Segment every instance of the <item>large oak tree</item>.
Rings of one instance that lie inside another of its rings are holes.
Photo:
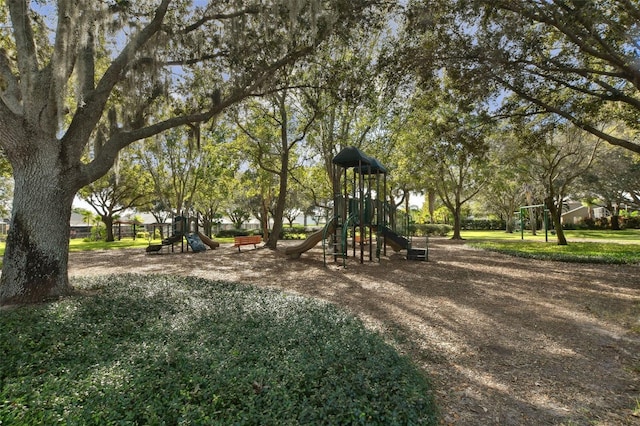
[[[67,272],[68,258],[69,217],[74,196],[79,189],[107,174],[120,150],[134,142],[176,127],[209,120],[227,107],[249,96],[273,76],[275,71],[312,53],[315,47],[331,36],[344,36],[375,15],[372,6],[385,3],[375,0],[241,1],[200,1],[197,8],[188,0],[140,0],[136,1],[62,0],[54,1],[0,0],[0,6],[9,23],[0,27],[0,145],[12,166],[15,182],[11,228],[8,236],[0,287],[0,304],[32,302],[71,293]],[[179,98],[188,108],[176,111],[168,118],[153,114],[161,107],[166,108]],[[95,145],[91,157],[86,155],[89,144]],[[193,88],[189,83],[196,80],[202,84]]]

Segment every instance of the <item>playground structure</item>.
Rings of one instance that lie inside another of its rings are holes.
[[[376,159],[368,156],[355,147],[346,147],[332,159],[334,196],[332,216],[323,229],[312,234],[300,244],[286,248],[285,254],[291,258],[299,258],[302,254],[322,242],[324,262],[326,266],[327,257],[333,257],[335,263],[341,258],[345,267],[350,245],[353,258],[359,253],[359,259],[361,264],[367,256],[369,261],[380,260],[381,253],[386,255],[386,246],[391,247],[396,253],[406,249],[406,259],[411,260],[428,260],[428,249],[412,248],[407,225],[405,236],[399,234],[395,221],[390,219],[397,217],[390,204],[386,202],[387,192],[387,169]],[[351,169],[353,172],[352,177],[348,176]]]
[[[545,234],[545,242],[548,242],[549,214],[549,209],[543,204],[534,205],[520,206],[519,211],[520,232],[521,236],[521,240],[524,240],[525,218],[528,212],[531,225],[532,231],[534,235],[537,230],[537,226],[536,209],[542,209],[543,213],[543,226]]]
[[[154,226],[167,227],[171,226],[171,235],[163,239],[160,244],[151,244],[151,239],[146,249],[146,253],[162,253],[164,249],[173,253],[175,250],[175,245],[180,243],[180,252],[188,252],[190,248],[194,253],[201,252],[206,250],[205,244],[212,249],[219,247],[219,243],[211,239],[204,234],[198,231],[198,227],[197,218],[190,218],[183,215],[174,217],[172,224],[157,224]]]

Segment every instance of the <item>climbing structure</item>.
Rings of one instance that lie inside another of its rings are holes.
[[[181,215],[174,217],[172,227],[172,234],[162,240],[161,244],[149,244],[146,249],[146,253],[160,253],[164,247],[170,248],[171,252],[174,252],[174,245],[180,243],[180,251],[183,252],[185,251],[184,239],[187,243],[186,250],[188,252],[190,247],[193,252],[201,252],[207,250],[201,238],[206,236],[197,231],[197,218],[189,218]],[[217,248],[220,244],[206,237],[205,243],[212,249]]]
[[[384,219],[385,215],[381,214],[379,198],[385,199],[386,189],[386,177],[387,171],[381,163],[354,147],[349,147],[344,149],[332,159],[333,169],[334,204],[333,215],[333,235],[327,240],[331,247],[330,253],[335,259],[342,258],[344,262],[348,254],[348,244],[350,239],[354,258],[358,247],[360,262],[363,263],[366,251],[364,246],[368,246],[368,260],[374,260],[372,233],[376,233],[375,242],[376,246],[375,257],[380,258],[380,239],[378,233],[378,226]],[[325,243],[324,250],[326,263],[327,246]],[[381,176],[384,182],[381,188]]]
[[[387,245],[395,251],[407,250],[407,259],[426,260],[426,249],[411,249],[411,239],[395,233],[395,224],[389,222],[389,218],[396,216],[390,214],[391,206],[386,202],[387,194],[387,169],[376,159],[368,156],[356,147],[343,148],[333,159],[333,214],[323,229],[311,235],[299,245],[288,247],[285,252],[289,257],[296,258],[322,241],[325,266],[328,257],[336,261],[342,259],[345,266],[350,247],[352,257],[359,257],[361,264],[367,257],[370,262],[379,257]]]

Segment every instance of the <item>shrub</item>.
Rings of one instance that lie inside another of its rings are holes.
[[[221,238],[227,238],[239,236],[246,236],[250,235],[250,232],[246,230],[240,229],[229,229],[227,230],[220,230],[220,231],[216,233],[216,237]]]
[[[104,239],[106,235],[106,228],[104,224],[105,223],[100,222],[93,226],[91,228],[89,237],[83,239],[83,241],[87,242],[94,241],[99,241]]]
[[[631,217],[621,218],[621,227],[625,228],[626,229],[640,229],[640,216],[629,216]]]
[[[596,218],[598,219],[584,217],[579,225],[573,225],[573,227],[569,227],[572,225],[567,224],[563,225],[563,229],[584,229],[593,230],[602,229],[606,229],[610,228],[609,218]]]
[[[295,225],[291,227],[287,226],[283,227],[281,234],[279,238],[288,240],[295,239],[305,239],[312,231],[307,230],[307,228],[301,225]]]
[[[461,228],[464,230],[506,230],[506,221],[498,219],[466,219],[462,221]]]
[[[444,224],[412,224],[412,230],[415,236],[446,236],[453,230],[452,226]]]
[[[602,218],[597,218],[595,221],[595,229],[608,229],[611,227],[610,220],[608,217],[600,217]]]

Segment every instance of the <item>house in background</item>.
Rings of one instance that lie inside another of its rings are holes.
[[[561,217],[561,224],[579,224],[586,218],[598,219],[604,217],[609,217],[611,214],[605,207],[592,207],[584,206],[582,203],[574,201],[568,201],[566,204]]]

